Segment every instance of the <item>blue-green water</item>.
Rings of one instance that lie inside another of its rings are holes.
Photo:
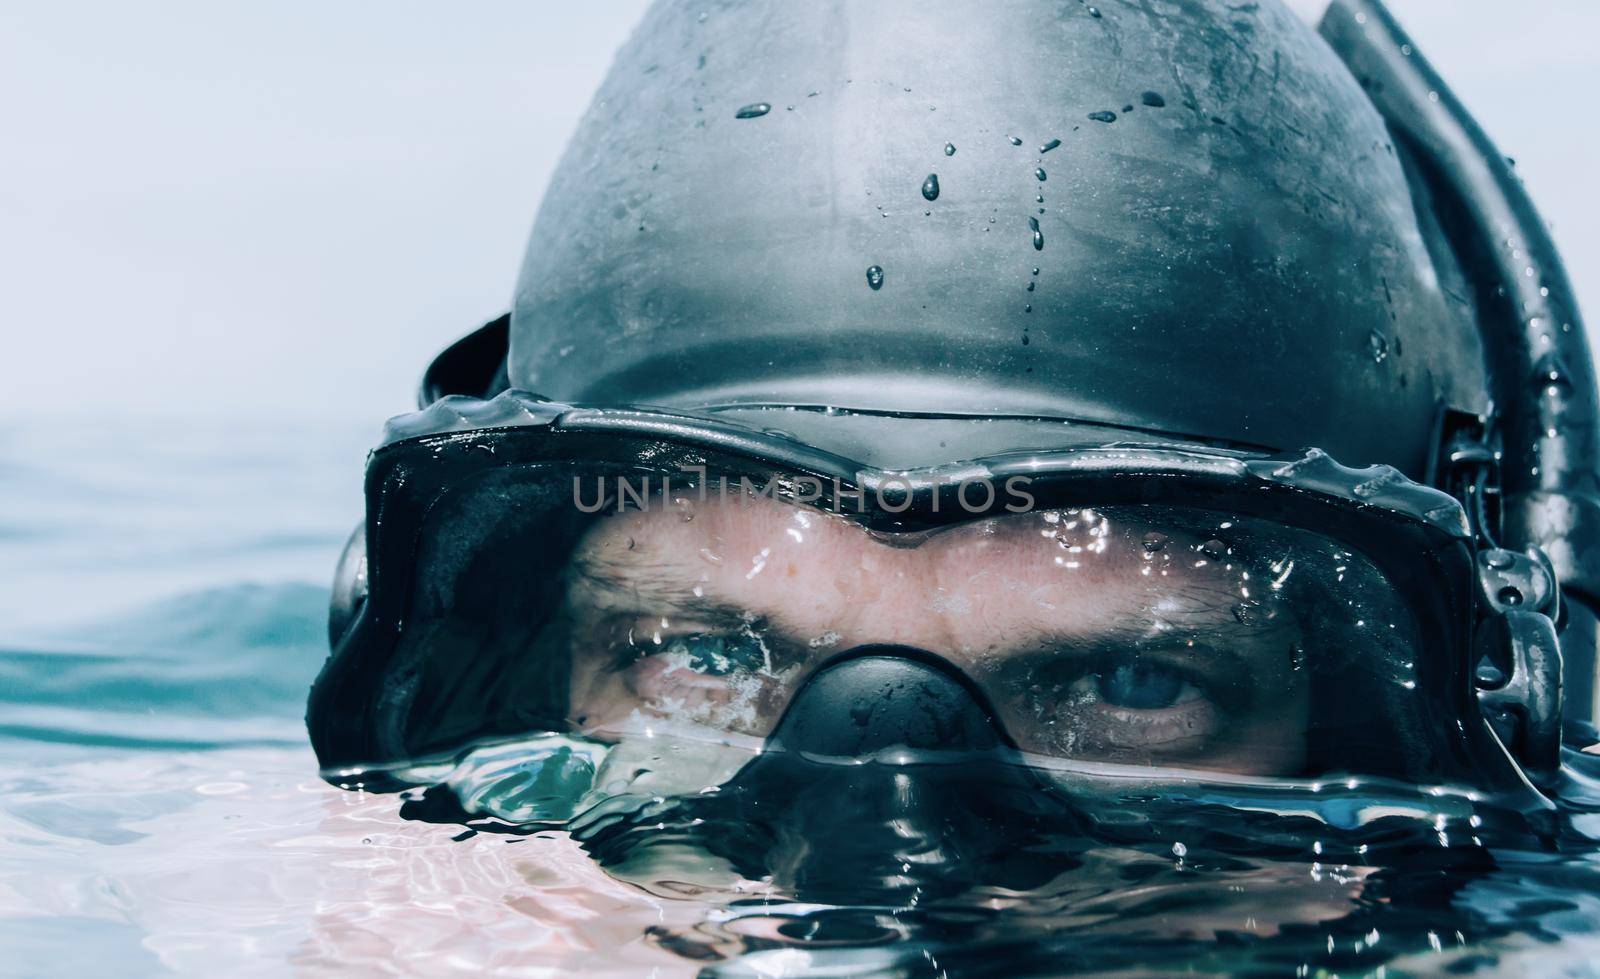
[[[11,975],[560,974],[785,974],[972,975],[1241,972],[1269,975],[1478,973],[1597,974],[1600,926],[1600,818],[1574,809],[1543,843],[1479,844],[1424,824],[1401,830],[1393,861],[1328,856],[1340,838],[1231,840],[1215,826],[1195,826],[1186,851],[1122,840],[1075,853],[1076,869],[1029,891],[984,890],[924,906],[801,904],[757,881],[653,873],[633,856],[654,850],[682,827],[650,809],[595,831],[470,820],[470,827],[394,797],[335,790],[318,779],[301,723],[306,688],[324,657],[325,582],[341,542],[360,512],[359,471],[372,426],[116,419],[36,426],[0,439],[0,869],[0,973]]]

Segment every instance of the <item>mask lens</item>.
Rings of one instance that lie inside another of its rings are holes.
[[[776,726],[805,680],[848,650],[870,646],[910,647],[938,658],[971,680],[1015,746],[1040,765],[1302,777],[1338,772],[1415,775],[1447,755],[1425,746],[1445,724],[1447,698],[1429,688],[1421,629],[1398,592],[1370,560],[1321,535],[1265,519],[1214,510],[1164,506],[1055,507],[979,516],[912,533],[873,532],[860,520],[768,493],[726,488],[717,493],[652,482],[644,472],[540,467],[497,472],[439,503],[422,538],[412,609],[401,643],[419,673],[409,721],[440,741],[564,728],[603,741],[672,727],[729,743],[759,744]]]

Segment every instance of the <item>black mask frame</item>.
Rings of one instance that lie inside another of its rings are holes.
[[[956,497],[961,480],[1027,477],[1029,493],[1041,508],[1130,504],[1176,505],[1262,518],[1315,532],[1367,557],[1398,591],[1436,652],[1418,663],[1419,682],[1443,709],[1428,725],[1452,732],[1415,747],[1432,755],[1427,767],[1488,790],[1534,794],[1525,776],[1554,771],[1559,735],[1559,655],[1554,646],[1554,582],[1544,564],[1498,549],[1478,549],[1462,505],[1446,493],[1413,482],[1386,466],[1346,469],[1318,450],[1266,457],[1201,446],[1122,442],[1038,451],[1019,450],[930,470],[878,470],[794,439],[715,417],[644,409],[573,408],[513,390],[488,401],[457,396],[391,423],[391,440],[372,454],[367,471],[368,525],[353,538],[330,627],[336,649],[313,690],[307,722],[326,777],[371,788],[398,787],[383,769],[453,746],[407,729],[407,716],[427,671],[396,656],[412,614],[413,579],[429,518],[455,491],[491,475],[564,463],[621,467],[644,462],[655,471],[708,472],[789,486],[804,480],[836,490],[812,506],[853,500],[845,514],[876,531],[920,531],[985,515]],[[508,737],[522,732],[492,726],[479,737]],[[1001,514],[1005,500],[996,496],[987,506]]]

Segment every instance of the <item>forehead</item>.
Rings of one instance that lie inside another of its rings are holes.
[[[1127,507],[1104,510],[1094,508],[1048,509],[974,519],[931,531],[892,534],[871,532],[847,516],[754,495],[701,498],[690,496],[652,500],[642,509],[609,516],[592,528],[580,550],[587,560],[633,566],[672,562],[689,553],[707,560],[741,548],[782,546],[820,559],[860,556],[892,561],[888,554],[915,555],[904,560],[926,562],[954,553],[993,560],[1023,560],[1026,567],[1040,561],[1069,570],[1133,557],[1165,565],[1206,567],[1259,562],[1266,552],[1257,540],[1246,541],[1236,522],[1225,516],[1195,513],[1180,521]]]
[[[878,620],[932,615],[990,621],[1060,620],[1067,610],[1082,628],[1099,628],[1133,610],[1177,620],[1198,612],[1227,615],[1235,604],[1251,600],[1261,560],[1259,541],[1229,541],[1239,530],[1225,518],[1196,517],[1177,527],[1172,520],[1141,519],[1136,510],[1043,510],[974,520],[916,536],[873,534],[846,517],[760,497],[655,500],[643,510],[611,516],[597,523],[580,545],[575,561],[579,579],[593,589],[628,593],[636,600],[680,607],[695,601],[836,620],[869,613]],[[1270,595],[1267,581],[1256,592]]]

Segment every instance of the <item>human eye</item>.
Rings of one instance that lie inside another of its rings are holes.
[[[1052,665],[1036,672],[1023,701],[1017,741],[1027,750],[1055,756],[1126,763],[1157,764],[1170,760],[1203,760],[1250,711],[1232,663],[1224,656],[1212,656],[1191,647],[1179,654],[1145,650],[1099,655],[1064,655]]]
[[[1073,696],[1084,701],[1102,704],[1109,708],[1136,711],[1163,710],[1204,698],[1202,690],[1177,671],[1159,664],[1143,663],[1122,663],[1083,676],[1071,686]]]
[[[611,679],[604,686],[612,717],[625,710],[649,717],[671,718],[742,734],[766,735],[774,722],[799,667],[786,664],[782,648],[776,649],[761,621],[676,623],[663,618],[638,621],[627,630],[626,640],[612,653]]]
[[[771,671],[771,656],[760,636],[752,630],[745,629],[734,633],[694,632],[665,638],[655,650],[638,646],[633,647],[640,659],[656,657],[666,663],[666,673],[671,674],[687,670],[687,675],[726,677],[738,674],[757,674]]]

